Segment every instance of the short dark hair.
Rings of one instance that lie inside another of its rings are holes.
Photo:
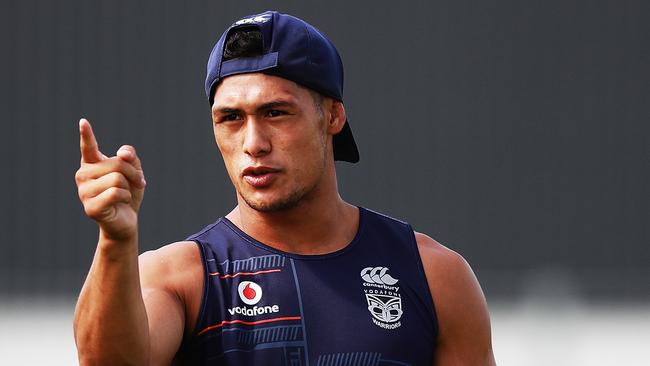
[[[258,56],[263,54],[262,37],[261,32],[258,28],[252,27],[245,27],[243,28],[239,28],[230,33],[225,43],[222,60],[225,61],[232,59],[243,57],[249,57]]]
[[[260,30],[255,27],[243,27],[236,29],[229,34],[228,35],[224,47],[222,60],[225,61],[232,59],[243,57],[251,57],[263,55],[262,35]],[[317,111],[322,118],[323,114],[323,110],[322,105],[324,98],[322,94],[309,88],[306,88],[312,96]]]

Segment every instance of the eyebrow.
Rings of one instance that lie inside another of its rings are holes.
[[[257,111],[263,111],[280,107],[289,107],[294,105],[294,103],[288,101],[284,101],[280,100],[281,101],[273,101],[263,104],[257,108]]]
[[[256,112],[260,112],[265,111],[276,108],[285,107],[290,107],[295,105],[295,103],[287,101],[281,100],[276,100],[278,101],[273,101],[265,103],[261,105],[256,108]],[[225,107],[219,107],[214,109],[213,113],[228,114],[235,113],[239,113],[243,112],[243,109],[224,106]]]

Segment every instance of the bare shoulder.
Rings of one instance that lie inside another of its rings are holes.
[[[465,302],[470,299],[474,299],[481,303],[485,302],[481,288],[468,262],[458,253],[446,247],[430,237],[424,234],[415,232],[415,235],[420,255],[425,271],[426,277],[437,307],[443,306],[447,302],[454,302],[459,299]]]
[[[166,245],[155,250],[151,250],[143,253],[139,256],[139,264],[155,271],[165,271],[174,270],[182,272],[186,272],[189,266],[200,264],[200,255],[198,247],[196,243],[192,241],[181,241]]]
[[[198,245],[192,241],[182,241],[166,245],[158,249],[145,252],[139,256],[140,271],[143,288],[149,286],[169,288],[181,292],[186,291],[188,287],[193,284],[202,284],[203,272],[203,267]]]
[[[449,264],[453,265],[458,262],[465,260],[459,254],[441,244],[426,234],[414,232],[419,251],[423,261],[428,261],[440,265],[445,265]]]
[[[415,235],[418,248],[430,285],[441,282],[441,280],[447,277],[469,276],[474,277],[471,268],[465,259],[458,253],[446,247],[427,235],[415,231]]]
[[[429,286],[436,310],[439,328],[439,333],[436,357],[436,365],[494,365],[494,357],[492,351],[490,321],[486,302],[482,289],[473,271],[468,263],[461,255],[439,243],[427,235],[415,232],[415,236]]]
[[[183,241],[166,245],[158,249],[145,252],[139,256],[139,261],[141,277],[143,281],[143,285],[166,286],[174,287],[179,286],[184,287],[188,280],[192,280],[197,276],[202,277],[202,267],[201,258],[197,244],[192,241]]]

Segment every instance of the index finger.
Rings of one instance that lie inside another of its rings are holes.
[[[79,122],[80,141],[81,161],[83,162],[92,163],[97,162],[103,160],[103,154],[99,151],[97,142],[93,132],[90,124],[88,120],[82,118]]]

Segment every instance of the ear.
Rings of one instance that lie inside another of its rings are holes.
[[[325,117],[330,119],[326,121],[327,123],[327,132],[332,135],[339,133],[343,127],[347,119],[345,109],[343,103],[335,100],[331,100],[331,103],[327,103],[328,105],[328,113]]]

